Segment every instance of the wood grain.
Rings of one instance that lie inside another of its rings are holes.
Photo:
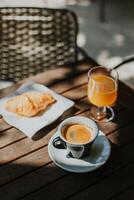
[[[43,148],[35,153],[35,155],[27,155],[27,159],[21,158],[19,162],[12,163],[9,167],[11,167],[8,169],[13,172],[17,171],[18,175],[24,170],[24,176],[19,176],[19,178],[5,186],[1,187],[0,194],[2,197],[2,194],[6,194],[6,193],[7,188],[10,194],[11,192],[10,197],[15,197],[19,198],[24,195],[35,190],[42,188],[42,190],[38,192],[42,195],[36,194],[34,198],[33,195],[29,198],[37,199],[36,198],[42,199],[40,198],[45,195],[49,192],[48,197],[51,199],[53,199],[50,194],[54,192],[55,189],[60,192],[62,186],[64,190],[62,196],[58,196],[59,199],[62,199],[64,197],[69,195],[69,194],[77,192],[81,188],[83,188],[89,186],[95,182],[97,181],[98,182],[106,178],[104,177],[108,175],[112,176],[113,173],[122,168],[129,162],[132,160],[133,162],[134,150],[134,141],[130,144],[128,144],[131,140],[131,136],[129,141],[128,140],[126,144],[125,138],[121,145],[121,148],[117,145],[112,152],[111,156],[107,164],[102,168],[92,173],[80,174],[74,174],[66,172],[65,172],[57,167],[53,164],[52,165],[52,170],[51,167],[51,163],[49,166],[49,164],[35,170],[35,168],[41,166],[46,163],[51,161],[50,160],[47,155],[47,147]],[[45,178],[46,176],[46,169],[48,173],[48,170],[55,172],[51,178],[51,182],[49,178]],[[115,132],[110,135],[109,134],[109,139],[114,137],[112,136],[117,134],[117,132]],[[128,126],[128,130],[133,130],[134,126],[134,125]],[[16,191],[14,191],[13,195],[12,193],[13,186],[14,187],[19,189]],[[27,188],[23,187],[27,182],[28,179],[31,184],[28,184],[27,183]],[[38,180],[38,175],[40,175],[41,181],[40,183]],[[46,181],[50,181],[52,185],[48,186],[47,187],[48,182]],[[80,183],[82,184],[77,184],[81,179],[84,181]],[[75,187],[70,190],[69,190],[74,183]],[[28,170],[30,171],[31,169],[31,173],[25,174]],[[59,173],[57,178],[57,169]],[[115,144],[111,144],[112,148]],[[33,181],[34,179],[34,184],[32,184],[32,179]],[[64,188],[64,183],[65,185],[66,183],[66,188]],[[58,177],[58,180],[60,177],[60,180],[56,181]],[[68,175],[65,178],[64,175]],[[9,176],[5,176],[5,178],[7,177]],[[123,131],[126,133],[128,132]],[[34,164],[31,163],[33,162]],[[16,175],[11,175],[14,176]],[[64,182],[65,179],[65,183]]]
[[[79,109],[80,111],[81,112],[85,110],[86,109],[90,109],[91,105],[88,100],[86,96],[86,84],[78,86],[77,85],[69,90],[62,93],[65,97],[72,98],[75,102],[75,107]],[[1,124],[0,131],[0,137],[1,139],[0,148],[2,148],[12,143],[21,139],[25,138],[25,136],[24,134],[19,131],[15,132],[13,128],[12,134],[10,134],[10,130],[8,130],[8,129],[12,127],[3,120],[5,119],[0,119]],[[115,110],[118,111],[124,108],[119,102],[115,107]],[[8,131],[6,131],[7,129]],[[20,132],[20,134],[18,133]],[[74,94],[76,95],[73,95]]]
[[[75,174],[64,171],[53,164],[48,155],[47,148],[48,142],[50,138],[54,133],[58,124],[64,119],[69,116],[77,115],[89,117],[89,112],[91,107],[86,96],[87,88],[87,72],[95,63],[91,63],[89,61],[85,63],[81,63],[75,66],[66,66],[34,76],[0,92],[0,98],[8,94],[15,90],[21,84],[29,80],[33,80],[46,85],[65,96],[75,101],[75,107],[67,112],[52,125],[43,129],[37,134],[32,141],[18,130],[5,123],[1,117],[0,120],[1,124],[0,131],[0,137],[1,141],[0,146],[0,195],[1,199],[40,199],[89,199],[89,197],[96,199],[114,199],[114,197],[121,199],[121,190],[128,198],[131,193],[134,183],[134,175],[133,171],[134,163],[134,133],[133,135],[134,123],[133,111],[134,105],[134,91],[120,81],[119,86],[119,95],[118,102],[115,108],[116,116],[112,122],[106,123],[98,123],[99,127],[107,136],[111,142],[112,152],[109,160],[103,167],[91,173],[81,174]]]
[[[40,199],[43,197],[45,197],[51,200],[51,199],[55,199],[55,194],[57,199],[64,199],[68,197],[71,197],[68,199],[89,199],[90,195],[96,199],[105,199],[109,197],[120,190],[120,188],[121,184],[124,188],[129,186],[134,183],[133,182],[133,174],[131,178],[132,169],[133,171],[134,161],[133,157],[134,155],[134,141],[132,145],[127,145],[123,148],[121,148],[117,150],[111,155],[111,159],[104,167],[99,169],[96,171],[91,173],[81,174],[74,174],[70,173],[67,175],[59,179],[54,181],[49,185],[44,184],[44,188],[42,185],[41,187],[38,191],[32,192],[28,195],[26,195],[24,199],[28,200],[31,199]],[[97,190],[99,194],[95,194]],[[114,180],[117,180],[117,185],[116,183]],[[129,157],[128,155],[127,153],[129,153]],[[129,179],[130,177],[130,181],[129,183]],[[96,186],[97,184],[97,188],[96,190]],[[130,163],[130,165],[127,164]],[[129,173],[129,175],[126,174]],[[128,170],[129,172],[126,171]]]
[[[51,130],[50,127],[50,125],[48,129],[45,128],[40,131],[43,132],[44,136],[42,139],[38,140],[31,140],[28,138],[24,136],[22,140],[18,140],[18,141],[12,144],[7,146],[4,148],[0,149],[0,159],[1,157],[0,164],[2,165],[12,161],[29,153],[36,150],[41,147],[47,145],[48,142],[50,138],[54,132],[57,125],[57,123],[56,122],[54,126]],[[121,112],[117,115],[120,115],[116,118],[121,120],[120,121],[110,122],[108,123],[100,124],[100,129],[106,134],[107,132],[107,134],[125,125],[134,121],[133,116],[129,115],[131,114],[127,115],[127,112],[128,114],[127,110],[125,110]],[[15,134],[17,137],[18,139],[17,133],[19,136],[20,132],[20,131],[14,128],[8,130],[9,134],[10,135]],[[88,116],[88,111],[84,112],[85,113],[79,114],[82,116]],[[126,121],[126,116],[127,116],[127,120]],[[63,117],[66,118],[66,117],[67,116]],[[61,121],[63,119],[62,117]],[[59,120],[58,122],[60,122]]]
[[[133,200],[134,198],[134,184],[132,185],[129,187],[129,186],[123,190],[120,191],[114,195],[110,198],[107,200],[114,200],[112,199],[117,200],[127,200],[125,199]]]
[[[4,172],[2,176],[0,181],[0,185],[10,182],[20,177],[20,178],[25,175],[27,176],[27,173],[32,173],[32,171],[37,170],[42,166],[50,162],[50,158],[48,157],[47,150],[47,146],[42,146],[42,147],[35,151],[28,154],[23,157],[19,158],[11,163],[1,167],[0,170],[0,175],[2,171]],[[125,144],[127,142],[131,141],[132,137],[132,133],[129,138],[128,136],[126,141],[125,137],[127,129],[130,133],[132,132],[133,128],[134,128],[133,123],[132,125],[126,128],[126,129],[122,127],[123,131],[121,135],[124,135],[124,140],[122,140],[122,144],[119,145],[121,145]],[[108,136],[110,141],[112,141],[113,146],[114,145],[117,145],[116,149],[118,149],[119,144],[115,138],[117,138],[120,132],[116,131],[114,132]],[[130,152],[130,158],[131,158],[133,158],[133,153],[131,157],[131,153]],[[121,161],[122,157],[120,156],[121,159],[118,161]],[[116,153],[115,153],[115,155],[120,155]],[[111,168],[114,169],[114,166]],[[113,161],[110,163],[114,163]],[[12,175],[10,175],[11,173],[12,171]],[[114,157],[113,157],[114,159],[116,158]],[[115,164],[117,164],[116,161]],[[121,151],[120,154],[121,156]],[[54,179],[55,181],[55,176]],[[114,138],[114,142],[113,140]],[[128,153],[128,150],[127,151]],[[128,156],[127,157],[128,159]],[[120,165],[120,162],[119,163]],[[23,185],[23,182],[22,183]],[[17,188],[17,185],[16,186]],[[24,194],[24,191],[23,192]]]

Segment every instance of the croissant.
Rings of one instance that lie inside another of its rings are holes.
[[[48,106],[55,102],[55,99],[49,94],[38,92],[27,92],[20,95],[14,97],[6,102],[5,107],[9,112],[12,112],[17,114],[20,115],[24,116],[29,117],[35,116],[37,114],[41,111],[45,110]]]

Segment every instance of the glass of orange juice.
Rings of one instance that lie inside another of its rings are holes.
[[[96,121],[99,122],[107,122],[113,119],[114,117],[114,112],[112,107],[115,103],[117,98],[118,82],[118,74],[116,70],[112,69],[108,69],[104,67],[99,66],[91,69],[88,73],[88,98],[90,102],[94,105],[90,112],[90,117]]]

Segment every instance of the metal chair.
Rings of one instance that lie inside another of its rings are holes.
[[[8,80],[16,82],[29,76],[32,74],[36,74],[45,70],[51,67],[59,66],[63,65],[67,63],[76,62],[78,58],[79,49],[77,45],[78,24],[76,15],[71,11],[64,9],[33,8],[16,8],[9,7],[5,8],[0,8],[0,80]]]

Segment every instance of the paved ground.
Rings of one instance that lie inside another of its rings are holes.
[[[108,0],[106,5],[106,15],[107,23],[101,23],[98,18],[98,14],[99,8],[98,2],[97,0],[87,6],[69,6],[69,8],[74,10],[78,14],[79,18],[80,29],[79,42],[83,48],[87,50],[87,52],[101,64],[110,67],[114,66],[127,56],[134,54],[134,28],[133,24],[134,20],[134,1],[128,0]],[[122,79],[129,85],[134,88],[134,62],[125,65],[119,69],[120,77]]]
[[[47,7],[45,6],[52,7],[67,7],[75,11],[79,19],[80,31],[79,35],[78,40],[79,45],[83,47],[88,53],[102,65],[109,66],[107,67],[112,67],[121,61],[126,56],[134,54],[134,28],[133,24],[134,20],[134,1],[128,0],[107,0],[106,9],[106,15],[107,23],[101,23],[98,18],[99,6],[98,2],[101,0],[92,0],[92,2],[85,0],[18,0],[0,0],[0,6],[31,6]],[[134,66],[133,68],[134,63],[128,64],[120,69],[120,76],[130,85],[134,88]],[[73,5],[64,5],[67,2]],[[76,4],[76,2],[77,1],[80,3]]]

